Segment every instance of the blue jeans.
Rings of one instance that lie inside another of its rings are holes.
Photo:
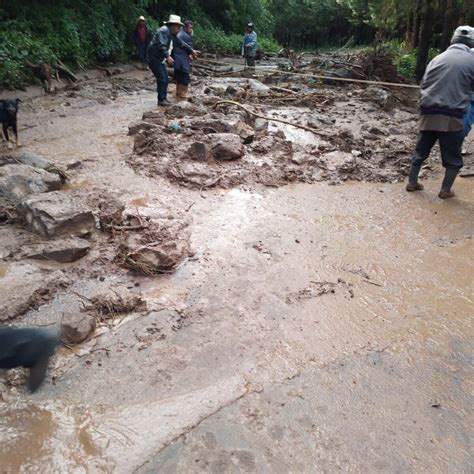
[[[467,137],[471,130],[472,126],[474,122],[474,102],[471,102],[469,108],[464,117],[464,136]]]
[[[158,101],[161,102],[166,100],[167,98],[168,78],[168,74],[166,66],[159,60],[150,60],[149,66],[155,77],[157,81],[157,87]]]
[[[139,54],[139,59],[142,64],[146,64],[147,62],[147,45],[145,44],[138,44],[137,46],[138,56]]]

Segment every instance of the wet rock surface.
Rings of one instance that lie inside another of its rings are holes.
[[[65,236],[86,236],[91,234],[95,229],[95,219],[92,211],[87,209],[78,197],[74,198],[69,194],[57,192],[41,194],[28,197],[21,201],[19,208],[20,212],[24,217],[30,230],[44,237],[49,238]]]
[[[66,313],[62,316],[60,328],[60,336],[62,341],[68,344],[78,344],[86,340],[96,327],[96,321],[92,316],[86,313]]]

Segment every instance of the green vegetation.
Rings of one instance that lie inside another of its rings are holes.
[[[34,62],[55,62],[58,58],[74,69],[80,65],[87,66],[106,61],[127,60],[133,55],[132,33],[138,15],[145,15],[151,27],[156,29],[171,12],[196,21],[195,44],[202,49],[231,53],[239,53],[242,34],[248,21],[254,21],[259,38],[259,48],[268,51],[277,51],[281,45],[297,49],[311,49],[332,46],[340,47],[350,40],[353,45],[371,44],[377,36],[379,40],[397,44],[397,67],[406,77],[421,76],[430,56],[447,47],[454,27],[459,24],[468,24],[474,22],[474,7],[471,0],[225,0],[97,0],[93,2],[82,0],[3,0],[0,4],[0,86],[15,87],[32,79],[24,64],[25,57]]]

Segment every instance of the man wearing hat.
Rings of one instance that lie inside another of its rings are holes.
[[[242,56],[245,58],[247,66],[251,67],[255,67],[255,62],[257,47],[257,35],[255,31],[254,32],[254,27],[253,23],[248,23],[247,30],[244,35],[242,49]]]
[[[175,15],[170,15],[169,19],[155,34],[148,48],[149,66],[155,76],[157,81],[158,103],[159,106],[169,106],[170,102],[167,99],[168,75],[166,66],[173,67],[174,61],[171,55],[172,48],[177,46],[190,54],[195,56],[197,53],[192,47],[181,40],[177,35],[183,25],[179,16]]]
[[[150,42],[151,36],[147,26],[145,17],[140,16],[137,23],[136,27],[134,31],[134,43],[138,51],[139,59],[143,69],[147,69],[147,49]]]
[[[468,110],[472,91],[474,86],[474,56],[470,50],[474,45],[474,28],[467,26],[461,26],[455,31],[449,48],[430,62],[420,85],[421,92],[419,104],[420,108],[420,119],[418,140],[412,158],[412,163],[406,190],[410,192],[418,191],[423,189],[423,185],[418,182],[418,177],[422,164],[428,157],[435,143],[439,141],[443,167],[445,168],[445,175],[438,196],[443,199],[451,198],[455,195],[451,188],[460,169],[463,165],[461,150],[464,138],[464,117]]]

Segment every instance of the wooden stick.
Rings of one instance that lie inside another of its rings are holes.
[[[249,109],[243,105],[237,102],[228,100],[223,100],[218,102],[212,107],[216,108],[222,105],[234,105],[241,108],[249,114],[257,118],[260,118],[268,121],[272,121],[281,123],[302,129],[315,134],[329,139],[332,135],[327,133],[321,132],[313,128],[308,127],[303,125],[293,123],[289,121],[277,118],[269,117],[255,112]]]

